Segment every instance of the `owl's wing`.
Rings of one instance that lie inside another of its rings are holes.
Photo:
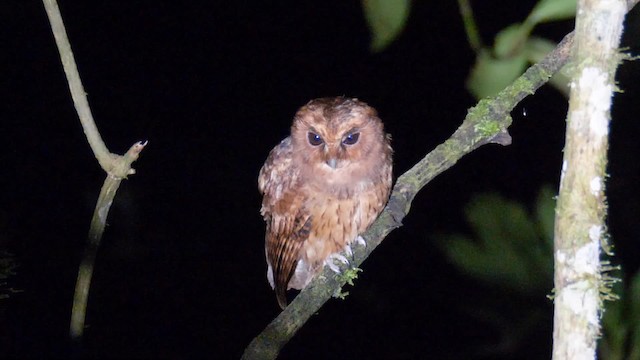
[[[290,138],[287,138],[272,150],[260,172],[258,183],[260,191],[263,195],[263,199],[261,212],[267,225],[265,243],[267,260],[273,271],[274,287],[279,304],[283,309],[287,305],[286,292],[290,280],[295,270],[299,257],[300,248],[308,237],[311,225],[310,213],[304,206],[305,196],[300,192],[299,175],[298,171],[292,163],[292,147]]]

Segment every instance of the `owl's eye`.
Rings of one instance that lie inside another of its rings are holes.
[[[309,143],[313,146],[318,146],[322,144],[323,142],[323,140],[321,136],[312,132],[309,132],[308,135],[308,139]]]
[[[347,135],[343,140],[343,144],[348,145],[353,145],[357,143],[359,138],[360,133],[354,133]]]

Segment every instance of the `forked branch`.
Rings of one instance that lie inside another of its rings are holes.
[[[89,233],[89,241],[79,270],[73,304],[70,331],[71,337],[75,339],[81,337],[83,332],[88,294],[96,252],[103,234],[109,210],[121,181],[128,176],[136,172],[131,166],[148,142],[136,142],[124,156],[110,153],[102,139],[93,118],[83,86],[81,82],[72,50],[56,0],[43,0],[44,5],[58,49],[74,104],[89,144],[100,165],[107,174],[93,216]]]

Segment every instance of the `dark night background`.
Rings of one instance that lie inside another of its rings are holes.
[[[473,61],[455,1],[415,1],[405,32],[382,54],[368,52],[369,33],[358,1],[299,2],[120,1],[62,2],[61,10],[94,116],[109,150],[122,154],[137,140],[150,140],[135,166],[137,174],[122,182],[98,256],[89,299],[85,341],[81,349],[75,351],[67,335],[75,279],[93,209],[104,177],[89,148],[76,115],[42,2],[6,0],[0,4],[1,40],[0,166],[0,242],[17,256],[20,266],[8,285],[23,290],[5,301],[0,336],[0,357],[69,357],[77,351],[87,357],[238,358],[246,346],[280,311],[266,279],[257,174],[270,149],[287,134],[294,111],[312,98],[340,95],[357,97],[377,108],[393,141],[396,178],[453,132],[475,101],[463,87]],[[465,277],[453,268],[433,244],[434,233],[469,232],[462,209],[474,193],[492,191],[531,205],[543,184],[557,187],[564,137],[566,99],[547,86],[513,110],[512,146],[488,145],[469,155],[428,185],[417,197],[403,227],[393,232],[363,265],[364,270],[346,301],[330,300],[283,349],[282,358],[471,358],[478,348],[498,341],[498,333],[463,309],[470,303],[501,303],[500,292]],[[640,196],[637,185],[640,180],[639,66],[637,61],[624,64],[617,73],[621,92],[614,100],[608,188],[610,233],[618,251],[615,260],[631,273],[638,269]],[[525,18],[535,1],[487,0],[473,4],[485,44],[501,29]],[[545,298],[516,300],[524,309],[534,303],[548,304],[548,326],[529,333],[528,347],[513,350],[521,358],[549,358],[551,337],[551,302]],[[539,26],[536,34],[558,41],[573,28],[572,20]],[[623,45],[638,54],[638,11],[629,21]]]

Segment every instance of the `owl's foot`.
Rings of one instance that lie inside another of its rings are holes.
[[[347,244],[344,249],[345,254],[350,258],[353,260],[354,258],[353,254],[353,250],[351,246],[351,244]],[[364,247],[366,247],[366,242],[363,237],[358,235],[354,240],[354,242]]]
[[[338,253],[336,253],[330,255],[325,262],[326,265],[333,271],[338,274],[340,274],[341,273],[339,268],[336,264],[336,260],[344,264],[348,264],[349,262],[346,257]]]
[[[353,256],[353,252],[350,245],[346,245],[344,249],[345,252],[347,256],[352,258]]]

